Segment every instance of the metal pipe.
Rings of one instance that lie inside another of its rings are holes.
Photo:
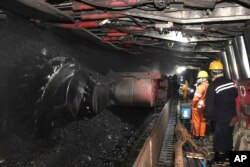
[[[112,13],[82,13],[81,15],[81,19],[84,20],[89,20],[104,19],[117,18],[126,17],[126,16],[122,14]]]
[[[228,57],[229,67],[231,74],[233,80],[238,80],[239,78],[239,74],[236,60],[235,55],[234,49],[233,48],[232,43],[233,42],[229,41],[229,45],[226,48],[227,55]]]
[[[128,36],[128,34],[127,33],[115,32],[109,32],[111,33],[107,33],[107,36],[111,37],[115,37]]]
[[[115,29],[111,29],[105,28],[100,30],[103,32],[108,33],[119,33],[120,31]]]
[[[102,37],[101,40],[101,41],[106,42],[119,41],[120,38],[118,37],[110,37],[104,36],[106,37]]]
[[[106,28],[102,29],[102,32],[111,33],[120,33],[124,31],[126,32],[126,31],[130,32],[128,31],[142,31],[145,29],[143,27],[131,26],[124,26],[120,28],[115,27],[118,29],[110,29]]]
[[[62,10],[66,9],[71,8],[72,4],[72,2],[67,2],[69,3],[65,3],[54,5],[53,6],[61,10]]]
[[[250,78],[250,74],[249,61],[248,56],[246,50],[246,48],[243,36],[240,36],[233,39],[233,45],[236,53],[235,53],[238,66],[239,67],[240,77],[242,79]]]
[[[72,4],[72,10],[77,11],[86,10],[90,10],[95,9],[95,7],[82,3],[74,1]]]
[[[82,22],[71,24],[63,24],[63,27],[70,28],[95,28],[100,26],[99,22],[95,21],[85,21],[87,22]]]
[[[231,76],[229,67],[227,55],[225,51],[223,51],[222,54],[222,59],[224,66],[224,70],[225,76],[231,79]]]
[[[141,31],[146,30],[142,27],[134,26],[125,26],[123,27],[122,28],[129,31]]]
[[[96,2],[88,0],[80,0],[84,3],[88,4],[92,6],[107,8],[111,8],[126,7],[142,4],[147,2],[148,1],[142,2],[144,1],[140,2],[139,1],[141,0],[132,0],[120,1],[122,0],[118,1],[106,0]]]
[[[122,7],[130,5],[134,5],[139,2],[136,1],[138,0],[128,0],[127,2],[115,1],[107,2],[105,3],[109,3],[111,7]]]

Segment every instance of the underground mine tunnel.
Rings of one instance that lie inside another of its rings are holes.
[[[161,82],[163,93],[159,102],[160,109],[166,101],[167,77],[157,72],[145,71],[156,67],[142,64],[125,52],[116,51],[100,43],[87,34],[81,39],[77,33],[37,25],[15,14],[5,11],[1,20],[1,71],[2,75],[1,80],[1,117],[0,164],[6,166],[113,166],[132,165],[138,152],[149,132],[148,124],[156,119],[154,115],[155,109],[155,89],[161,89],[157,85]],[[134,106],[129,108],[125,106]]]
[[[238,91],[237,108],[238,123],[234,125],[233,142],[234,150],[249,151],[249,130],[250,126],[249,95],[249,80],[250,76],[249,61],[249,25],[250,15],[249,2],[244,0],[93,0],[0,0],[0,123],[0,166],[9,167],[104,167],[150,167],[219,166],[210,163],[215,153],[213,146],[213,133],[206,134],[207,143],[200,140],[193,140],[192,135],[191,107],[194,94],[197,84],[197,73],[201,70],[207,70],[211,61],[220,60],[223,64],[224,75],[233,80]],[[185,82],[189,84],[187,101],[182,100],[182,87]],[[222,165],[229,166],[229,162],[224,161]]]

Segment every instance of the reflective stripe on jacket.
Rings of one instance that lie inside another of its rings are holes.
[[[211,83],[210,84],[208,88],[207,93],[206,101],[207,105],[205,113],[205,118],[217,121],[221,120],[230,121],[236,114],[236,105],[235,100],[238,95],[238,93],[235,85],[232,80],[229,79],[223,76],[216,79]]]

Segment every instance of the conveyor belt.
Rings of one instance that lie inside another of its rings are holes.
[[[140,152],[133,166],[133,167],[137,167],[148,166],[153,167],[158,166],[158,163],[161,150],[163,141],[165,136],[166,129],[168,124],[170,113],[171,101],[173,100],[169,99],[167,103],[165,105],[163,109],[158,118],[157,122],[155,123],[150,135],[149,135],[140,151]]]
[[[169,167],[174,166],[174,156],[173,158],[174,152],[174,131],[176,123],[176,119],[177,115],[176,108],[174,107],[175,103],[174,101],[171,107],[169,120],[168,122],[166,131],[164,139],[163,144],[160,155],[158,165],[158,167]]]

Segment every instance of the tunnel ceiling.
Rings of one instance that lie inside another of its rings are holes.
[[[93,36],[93,40],[98,40],[113,48],[137,55],[137,61],[141,59],[148,62],[157,61],[163,65],[175,64],[193,67],[200,67],[206,64],[217,56],[223,51],[229,40],[236,36],[242,35],[242,31],[246,27],[247,23],[250,18],[250,2],[246,0],[80,0],[76,1],[56,0],[21,0],[15,1],[1,0],[0,4],[3,8],[24,16],[41,25],[63,28],[70,31],[82,31],[82,34],[86,34]],[[82,39],[86,36],[82,35]]]

